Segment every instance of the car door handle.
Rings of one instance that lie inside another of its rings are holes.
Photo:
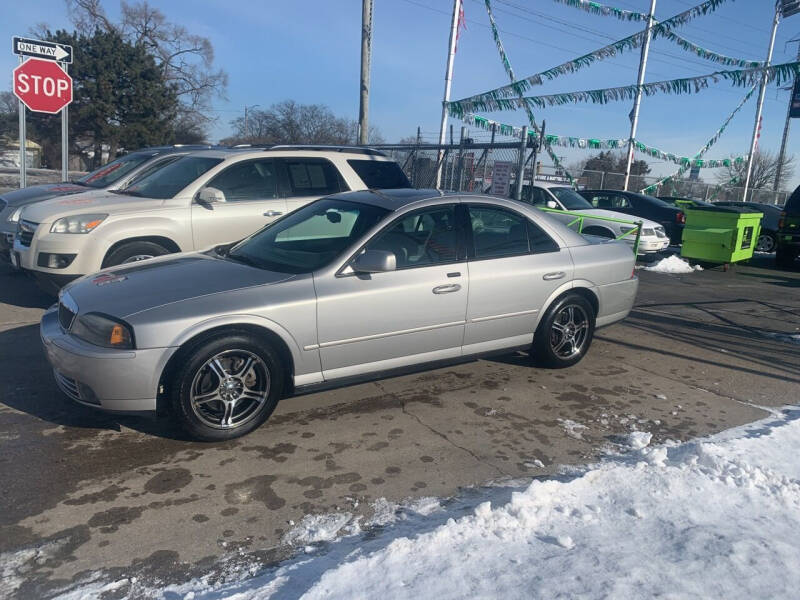
[[[561,279],[565,277],[565,272],[553,272],[543,275],[543,279],[547,281],[556,280]]]
[[[458,291],[461,289],[461,285],[457,284],[448,284],[446,285],[441,285],[433,288],[432,292],[437,295],[442,294],[450,293]]]
[[[279,216],[283,214],[283,212],[275,210],[270,210],[263,213],[263,216],[271,217],[275,216]]]

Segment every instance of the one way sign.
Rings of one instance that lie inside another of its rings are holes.
[[[12,41],[13,45],[13,53],[20,55],[32,57],[64,63],[72,63],[73,51],[72,46],[46,41],[23,38],[14,36]]]

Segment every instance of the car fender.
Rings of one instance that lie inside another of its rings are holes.
[[[190,215],[186,212],[182,215],[176,214],[172,216],[151,214],[147,215],[113,216],[113,220],[105,224],[94,233],[103,235],[96,243],[97,270],[101,269],[101,264],[109,249],[117,243],[123,242],[127,239],[147,237],[163,237],[171,240],[183,251],[193,250],[190,221]]]
[[[578,279],[565,282],[555,289],[547,299],[539,313],[539,318],[536,325],[546,313],[555,300],[566,292],[576,288],[585,288],[589,290],[598,298],[597,287],[594,283],[584,279]]]

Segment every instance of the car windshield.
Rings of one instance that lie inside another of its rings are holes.
[[[559,200],[566,210],[578,210],[593,209],[592,205],[584,198],[572,189],[568,187],[549,187],[549,191]]]
[[[121,157],[103,166],[76,180],[77,183],[98,189],[110,186],[154,156],[152,153],[133,153],[128,155]]]
[[[158,199],[166,199],[171,198],[210,169],[223,161],[219,158],[203,157],[196,157],[188,156],[179,159],[149,174],[134,182],[127,188],[117,192],[119,193],[133,196]]]
[[[328,265],[386,215],[389,211],[380,207],[332,198],[324,198],[305,206],[266,227],[232,248],[225,256],[230,259],[273,271],[297,274],[311,272]]]

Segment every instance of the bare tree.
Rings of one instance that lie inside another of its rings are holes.
[[[335,116],[327,106],[318,104],[301,104],[289,99],[272,105],[266,110],[252,110],[248,112],[246,124],[243,116],[230,121],[234,132],[232,136],[222,141],[226,143],[277,144],[283,143],[300,144],[355,144],[357,127],[354,121]],[[383,143],[383,138],[378,128],[370,127],[369,138],[371,143]]]
[[[750,186],[753,189],[772,188],[776,176],[778,164],[778,155],[770,151],[757,150],[754,155],[751,173]],[[725,184],[732,183],[736,185],[743,185],[746,177],[747,163],[743,161],[732,165],[723,171],[717,173],[718,182]],[[795,167],[795,159],[793,155],[784,157],[778,189],[782,189],[793,178]]]
[[[182,25],[169,22],[161,11],[144,0],[131,3],[121,0],[121,20],[117,24],[107,17],[101,0],[65,0],[71,20],[79,33],[90,35],[97,29],[117,32],[127,41],[135,45],[143,45],[159,64],[167,81],[176,87],[181,104],[183,121],[192,120],[201,128],[214,120],[207,114],[212,98],[224,96],[228,81],[227,74],[221,69],[215,69],[213,46],[208,38],[191,33]]]

